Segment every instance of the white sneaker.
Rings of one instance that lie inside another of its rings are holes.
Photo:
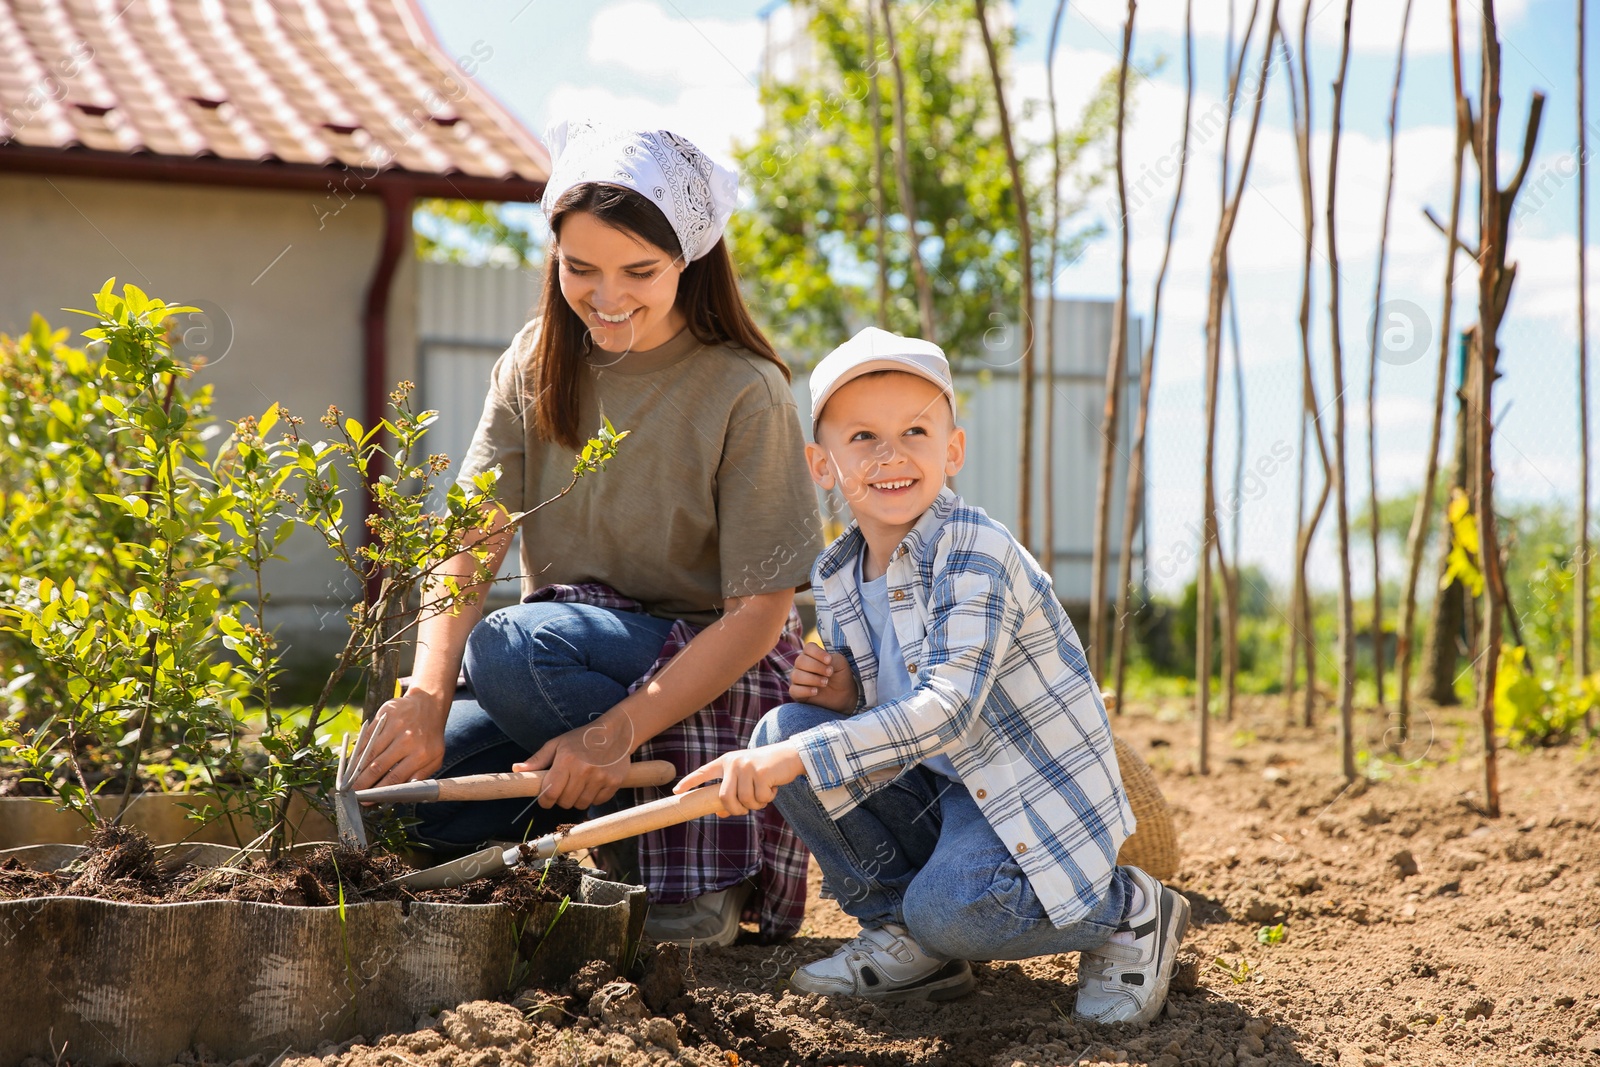
[[[678,904],[654,904],[650,906],[644,925],[644,936],[654,942],[670,942],[686,947],[692,944],[730,946],[738,936],[743,905],[751,890],[747,882],[727,889],[708,893]]]
[[[1131,939],[1111,940],[1095,949],[1081,952],[1075,1016],[1096,1023],[1130,1022],[1147,1024],[1159,1013],[1166,996],[1172,972],[1176,969],[1176,954],[1189,922],[1190,906],[1187,899],[1138,868],[1128,868],[1143,895],[1143,907],[1119,926],[1119,933],[1131,933]]]
[[[864,930],[831,956],[800,967],[790,976],[790,985],[799,991],[824,995],[846,995],[885,1001],[926,1000],[949,1000],[969,993],[975,984],[969,963],[964,960],[943,960],[929,956],[899,924],[888,924]]]

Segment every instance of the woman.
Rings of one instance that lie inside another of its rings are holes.
[[[668,132],[616,130],[587,123],[562,123],[548,137],[554,164],[542,203],[552,236],[539,311],[493,368],[490,391],[459,481],[499,466],[498,501],[507,517],[556,495],[570,481],[574,454],[605,419],[630,434],[604,471],[581,479],[568,495],[520,522],[523,603],[478,619],[477,607],[434,616],[420,626],[411,686],[388,705],[358,787],[488,771],[549,770],[538,799],[418,806],[418,839],[445,848],[538,835],[612,798],[636,752],[676,759],[680,774],[698,766],[696,747],[744,745],[761,713],[747,698],[760,689],[783,701],[781,678],[799,648],[792,601],[821,545],[814,498],[803,464],[803,438],[785,367],[749,316],[723,236],[738,182],[691,143]],[[804,852],[785,827],[730,819],[677,838],[647,839],[640,860],[653,903],[651,933],[664,940],[733,940],[743,889],[755,879],[764,934],[794,933],[803,903]],[[449,569],[465,585],[474,570],[464,552]],[[494,539],[490,564],[497,570],[511,538]]]

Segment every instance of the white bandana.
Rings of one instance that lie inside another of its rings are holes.
[[[640,193],[663,212],[677,236],[687,262],[696,260],[711,250],[722,235],[737,200],[738,178],[733,172],[715,162],[688,140],[665,130],[641,131],[615,127],[588,120],[565,120],[551,127],[544,139],[552,157],[552,170],[541,202],[547,217],[556,201],[571,188],[586,181],[620,185]]]

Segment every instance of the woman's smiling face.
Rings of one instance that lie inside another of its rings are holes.
[[[561,221],[558,245],[560,287],[565,300],[584,323],[596,347],[612,354],[651,349],[669,340],[688,323],[675,304],[683,264],[666,251],[622,229],[604,224],[587,211],[575,211]]]

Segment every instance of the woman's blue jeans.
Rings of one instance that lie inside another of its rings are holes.
[[[1105,943],[1124,918],[1133,886],[1124,868],[1117,868],[1100,903],[1087,917],[1066,927],[1054,927],[1020,866],[990,826],[965,787],[917,764],[904,769],[894,780],[837,820],[828,815],[803,775],[777,791],[776,806],[811,851],[824,875],[824,891],[867,928],[890,922],[903,925],[924,950],[937,957],[974,960],[1010,960],[1095,948]],[[809,704],[787,703],[767,714],[756,727],[750,747],[777,742],[844,715]]]
[[[623,700],[631,684],[648,671],[657,658],[674,622],[644,614],[582,604],[542,602],[515,605],[490,613],[469,633],[464,662],[467,685],[456,693],[445,728],[445,755],[438,777],[507,771],[554,737],[588,723]],[[534,798],[417,804],[412,834],[420,843],[456,851],[489,840],[518,840],[547,833],[582,816],[562,808],[540,808]]]

